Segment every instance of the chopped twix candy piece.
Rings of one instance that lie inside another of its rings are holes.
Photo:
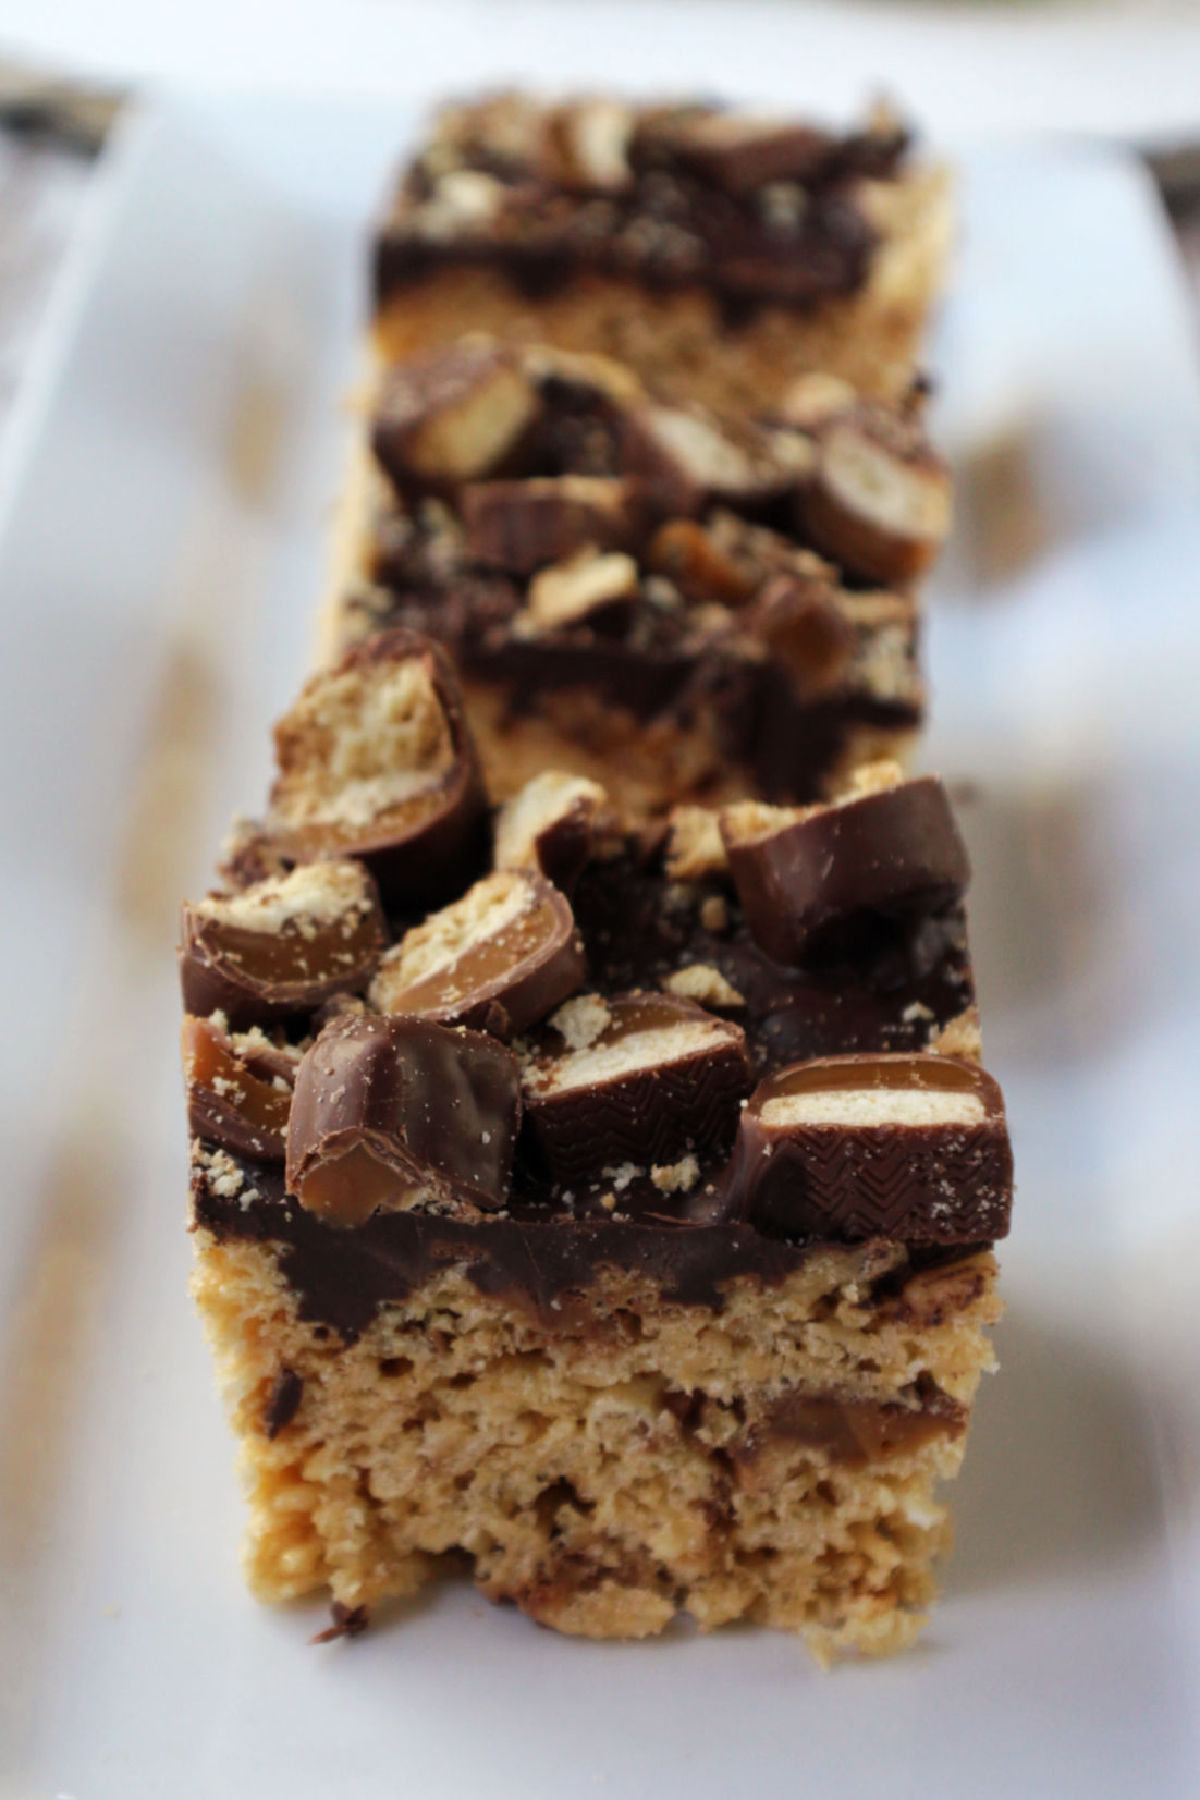
[[[608,848],[619,844],[620,838],[605,789],[599,783],[559,771],[547,771],[533,778],[500,809],[496,820],[494,861],[497,869],[537,869],[567,894],[592,855],[603,855]]]
[[[476,883],[464,897],[412,929],[385,955],[371,989],[371,1001],[385,1014],[402,1013],[456,1024],[483,1025],[504,1035],[525,1030],[572,994],[584,979],[586,963],[569,902],[545,877],[530,870],[500,870]]]
[[[588,546],[598,550],[620,550],[630,538],[634,514],[634,499],[628,482],[616,477],[567,475],[523,480],[481,482],[464,488],[462,506],[466,553],[480,563],[526,576],[549,564],[559,562]]]
[[[626,467],[641,479],[655,507],[664,514],[691,515],[714,501],[754,502],[786,486],[786,478],[753,429],[744,425],[735,433],[732,424],[706,415],[702,410],[649,405],[630,410],[626,422]]]
[[[872,915],[892,916],[943,904],[966,889],[970,865],[942,783],[933,776],[857,793],[826,807],[778,808],[748,802],[722,809],[721,830],[734,879],[749,925],[759,943],[778,963],[797,964],[813,946]]]
[[[336,667],[313,677],[275,731],[278,774],[272,793],[268,827],[271,837],[298,859],[352,855],[366,860],[387,900],[403,903],[441,899],[455,888],[473,862],[485,829],[485,798],[475,750],[464,719],[458,687],[445,652],[430,640],[404,629],[392,629],[351,650]]]
[[[605,1001],[601,1027],[591,1040],[538,1056],[526,1069],[524,1085],[528,1119],[554,1178],[562,1183],[586,1179],[610,1164],[666,1164],[683,1152],[716,1144],[731,1131],[739,1102],[752,1081],[743,1031],[684,999],[638,991]]]
[[[373,445],[378,459],[399,488],[413,481],[451,486],[485,478],[501,464],[535,414],[536,394],[515,358],[491,343],[466,340],[450,350],[412,359],[398,366],[389,377],[374,424]]]
[[[995,1080],[971,1063],[931,1053],[829,1057],[784,1068],[759,1084],[743,1111],[729,1179],[730,1210],[771,1235],[854,1240],[879,1236],[947,1244],[989,1241],[1008,1232],[1012,1198],[1012,1158],[1002,1097]]]
[[[184,1020],[182,1046],[189,1129],[192,1135],[257,1160],[282,1162],[291,1098],[291,1086],[276,1066],[241,1055],[226,1032],[209,1019],[189,1017]]]
[[[811,478],[801,489],[801,517],[805,531],[817,549],[864,579],[887,583],[909,581],[924,572],[936,557],[951,527],[952,481],[945,461],[932,450],[917,421],[866,402],[828,420],[817,432],[818,457]]]
[[[233,1027],[272,1022],[314,1009],[333,995],[363,988],[388,937],[374,882],[361,863],[347,860],[303,864],[281,876],[258,882],[237,893],[213,896],[183,906],[180,963],[184,1007],[190,1013],[205,1015],[220,1009]]]
[[[601,553],[586,547],[565,560],[541,570],[530,583],[527,610],[515,621],[518,635],[530,635],[623,618],[638,591],[638,567],[633,558],[622,552]]]
[[[682,165],[696,170],[730,193],[741,195],[772,183],[809,181],[818,174],[836,147],[836,141],[827,133],[809,125],[736,112],[697,112],[691,116],[685,115],[663,128]]]
[[[334,1225],[359,1226],[375,1211],[439,1210],[468,1216],[503,1208],[508,1196],[521,1101],[517,1065],[513,1054],[484,1034],[453,1030],[414,1018],[336,1020],[327,1025],[300,1063],[288,1126],[286,1175],[288,1188],[306,1209]]]

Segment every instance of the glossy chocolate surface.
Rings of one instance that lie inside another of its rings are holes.
[[[374,1213],[418,1206],[475,1216],[477,1209],[498,1210],[506,1203],[511,1185],[513,1153],[521,1112],[519,1075],[515,1058],[493,1038],[408,1017],[333,1019],[300,1061],[288,1124],[286,1170],[288,1184],[303,1206],[337,1227],[357,1227]]]
[[[925,777],[791,817],[785,812],[747,831],[740,828],[737,807],[722,815],[722,829],[737,890],[755,937],[774,958],[787,964],[798,962],[809,948],[837,936],[850,945],[855,931],[871,929],[874,918],[935,909],[962,894],[969,880],[969,861],[944,788],[936,777]]]

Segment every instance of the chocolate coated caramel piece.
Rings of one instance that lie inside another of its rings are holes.
[[[966,889],[970,866],[943,784],[933,776],[855,794],[830,806],[795,809],[767,807],[750,801],[721,810],[721,830],[738,893],[755,940],[778,962],[794,966],[822,942],[871,917],[894,917],[940,906]]]
[[[525,576],[549,564],[559,562],[586,547],[601,550],[623,549],[632,539],[636,505],[629,484],[617,477],[566,475],[555,477],[483,482],[466,486],[461,497],[466,553],[481,564]]]
[[[288,1126],[286,1185],[304,1207],[334,1226],[359,1226],[376,1211],[438,1211],[466,1218],[505,1207],[521,1107],[518,1067],[512,1053],[486,1035],[457,1030],[413,1018],[336,1019],[325,1028],[300,1063]]]
[[[461,887],[479,865],[486,834],[486,800],[478,761],[449,657],[437,643],[414,632],[398,628],[383,632],[351,650],[339,664],[314,676],[275,730],[278,775],[272,791],[267,830],[279,847],[297,860],[353,856],[368,863],[386,902],[401,906],[436,903]]]
[[[769,1235],[790,1238],[819,1237],[853,1241],[876,1237],[943,1245],[985,1242],[1008,1233],[1012,1198],[1012,1158],[1002,1096],[996,1082],[977,1066],[953,1057],[922,1053],[831,1057],[785,1067],[759,1084],[742,1113],[727,1182],[728,1211]]]
[[[467,340],[448,348],[410,359],[391,371],[373,424],[372,445],[381,465],[401,492],[411,483],[450,488],[487,477],[502,462],[536,414],[537,393],[516,359],[496,344]]]
[[[525,1068],[525,1102],[531,1130],[554,1181],[577,1186],[602,1180],[605,1171],[628,1163],[643,1169],[730,1141],[740,1101],[753,1079],[743,1031],[686,1000],[663,994],[635,992],[606,999],[585,995],[555,1016],[549,1042]]]
[[[585,977],[586,960],[569,902],[543,875],[527,869],[498,871],[475,884],[464,897],[412,929],[385,955],[371,989],[371,1001],[382,1013],[411,1015],[449,1023],[486,1026],[505,1035],[526,1030],[574,992]]]
[[[252,1068],[225,1032],[207,1018],[185,1017],[182,1033],[182,1050],[189,1132],[236,1154],[267,1162],[282,1162],[291,1100],[291,1086],[277,1069],[273,1076],[265,1067]]]
[[[810,478],[801,485],[799,509],[803,529],[816,548],[862,578],[887,584],[912,581],[930,566],[948,535],[952,516],[952,485],[948,465],[931,448],[917,420],[870,402],[831,416],[816,432],[817,458]]]
[[[334,995],[364,988],[388,937],[374,881],[360,863],[348,860],[303,864],[280,876],[260,881],[234,894],[213,896],[183,906],[180,964],[184,1010],[204,1016],[220,1009],[234,1028],[280,1021],[315,1009]]]

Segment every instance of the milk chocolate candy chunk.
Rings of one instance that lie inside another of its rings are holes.
[[[804,183],[819,175],[829,158],[834,142],[827,134],[813,128],[734,111],[713,111],[697,114],[679,127],[675,136],[677,160],[731,194],[740,195],[777,182]]]
[[[932,563],[949,531],[952,511],[951,477],[945,462],[932,451],[917,421],[873,404],[865,403],[830,419],[817,433],[817,461],[811,476],[801,487],[799,504],[802,527],[817,549],[857,576],[886,584],[912,580]]]
[[[753,1080],[743,1031],[691,1002],[665,994],[633,992],[607,1000],[580,998],[555,1017],[564,1030],[546,1034],[553,1042],[526,1067],[524,1086],[529,1126],[554,1181],[569,1186],[602,1180],[604,1170],[631,1164],[639,1169],[668,1164],[693,1151],[702,1153],[731,1140],[740,1102]]]
[[[605,789],[597,782],[560,771],[546,771],[534,777],[500,809],[496,819],[494,862],[497,869],[537,870],[568,895],[588,861],[620,848],[622,837]]]
[[[282,1162],[291,1098],[290,1081],[259,1058],[253,1068],[224,1031],[209,1019],[188,1016],[183,1025],[182,1048],[189,1130],[192,1136],[214,1142],[235,1154],[266,1162]]]
[[[698,408],[689,409],[650,404],[627,409],[623,429],[623,467],[642,484],[648,503],[663,516],[694,516],[713,501],[727,501],[735,505],[762,500],[780,487],[781,475],[766,446],[750,432],[737,436]]]
[[[441,1211],[467,1218],[503,1208],[508,1197],[521,1104],[518,1069],[514,1055],[491,1038],[411,1018],[336,1019],[325,1028],[300,1062],[288,1128],[286,1183],[301,1205],[334,1226],[360,1225],[376,1211]]]
[[[390,372],[372,428],[372,447],[381,466],[400,491],[412,483],[450,488],[486,477],[501,464],[532,420],[539,405],[535,389],[513,355],[486,340],[466,340],[406,361]]]
[[[560,562],[587,546],[602,550],[621,549],[630,539],[633,522],[633,500],[628,483],[616,477],[569,475],[524,480],[496,481],[468,485],[461,496],[467,554],[476,561],[520,575],[530,575],[547,564]]]
[[[837,1056],[793,1065],[773,1074],[756,1088],[742,1114],[728,1178],[731,1209],[768,1235],[856,1240],[878,1237],[936,1244],[978,1243],[1008,1233],[1012,1198],[1012,1158],[1001,1091],[993,1079],[972,1063],[933,1053]]]
[[[386,942],[386,928],[374,882],[362,864],[348,860],[302,864],[280,877],[263,880],[229,896],[215,896],[183,906],[180,975],[186,1011],[206,1015],[220,1009],[234,1028],[274,1022],[314,1010],[332,996],[364,987]]]
[[[525,1031],[580,987],[587,966],[569,902],[545,877],[531,870],[500,870],[478,882],[459,900],[412,929],[384,957],[370,991],[372,1003],[383,1013],[413,1015],[450,1024],[501,1026],[506,1033]]]
[[[753,936],[775,961],[793,966],[853,925],[881,916],[891,918],[938,907],[963,891],[970,876],[968,859],[942,783],[933,776],[858,793],[830,805],[795,809],[742,803],[721,810],[721,829],[738,893]],[[900,775],[895,765],[882,765],[890,774]]]
[[[336,666],[313,677],[275,731],[278,774],[272,793],[268,826],[271,836],[298,861],[354,856],[367,863],[387,903],[402,906],[437,903],[463,885],[478,864],[486,830],[486,802],[476,752],[465,721],[458,687],[447,654],[430,640],[401,628],[377,634],[355,648]]]

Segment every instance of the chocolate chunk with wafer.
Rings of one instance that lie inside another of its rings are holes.
[[[995,1080],[975,1065],[954,1057],[926,1053],[906,1055],[856,1055],[818,1059],[778,1070],[756,1088],[742,1113],[728,1182],[729,1210],[772,1236],[850,1239],[893,1237],[945,1245],[979,1243],[1008,1233],[1012,1195],[1012,1157],[1002,1096]]]
[[[216,894],[183,907],[180,970],[185,1011],[205,1016],[219,1009],[234,1028],[282,1021],[317,1008],[335,995],[364,989],[388,937],[376,886],[361,862],[344,860],[307,863],[229,894]]]

